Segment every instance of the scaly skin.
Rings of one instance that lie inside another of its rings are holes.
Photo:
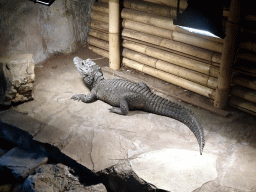
[[[73,95],[71,99],[80,100],[86,103],[93,102],[97,100],[101,100],[113,106],[113,107],[109,109],[111,112],[123,115],[127,115],[130,110],[141,110],[152,113],[169,117],[173,118],[183,123],[189,127],[196,137],[199,145],[201,155],[203,150],[204,144],[204,134],[202,129],[198,121],[194,115],[191,111],[175,103],[169,101],[152,93],[148,86],[143,83],[136,83],[129,81],[121,79],[115,79],[105,80],[103,76],[102,72],[99,66],[89,59],[85,60],[75,57],[74,62],[79,72],[82,76],[87,86],[91,91],[88,95],[81,94]]]

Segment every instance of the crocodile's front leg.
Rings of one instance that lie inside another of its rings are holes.
[[[86,95],[82,94],[77,94],[72,96],[71,99],[73,99],[78,101],[82,100],[81,101],[85,103],[89,103],[93,102],[97,100],[97,97],[95,93],[94,92],[90,92],[90,93]]]

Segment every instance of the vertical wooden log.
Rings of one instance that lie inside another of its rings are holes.
[[[109,60],[110,62],[109,67],[114,70],[119,70],[120,68],[120,25],[120,13],[119,0],[109,0]]]
[[[226,36],[224,42],[224,46],[221,60],[219,78],[218,76],[217,88],[214,102],[214,106],[222,109],[226,107],[227,105],[228,97],[229,93],[231,76],[232,70],[232,65],[234,61],[237,44],[237,40],[238,34],[240,30],[239,21],[240,23],[240,0],[232,0],[230,8],[230,12],[228,18],[226,30]]]

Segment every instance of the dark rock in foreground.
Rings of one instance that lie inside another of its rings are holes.
[[[39,167],[35,170],[34,175],[31,175],[25,180],[22,191],[27,192],[57,192],[61,191],[70,192],[107,192],[107,191],[104,186],[105,185],[100,184],[86,187],[82,185],[79,181],[78,177],[75,176],[70,173],[71,169],[66,166],[62,164],[55,164],[57,165],[50,164],[46,164],[48,165],[43,165]]]
[[[3,155],[0,159],[0,171],[6,172],[6,175],[11,174],[19,181],[21,181],[25,179],[30,174],[39,166],[47,163],[48,159],[48,157],[40,151],[27,151],[19,147],[15,147]]]

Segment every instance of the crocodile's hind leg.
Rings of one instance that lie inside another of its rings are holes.
[[[122,115],[127,115],[129,111],[129,105],[131,109],[138,108],[140,108],[141,104],[142,106],[144,102],[142,100],[141,96],[139,94],[133,93],[125,93],[120,100],[120,107],[113,107],[109,109],[110,111],[111,112],[116,113]]]

